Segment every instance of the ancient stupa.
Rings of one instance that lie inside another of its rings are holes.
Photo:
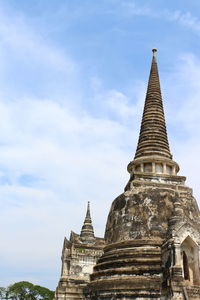
[[[138,143],[134,159],[128,165],[128,171],[131,176],[123,194],[119,195],[113,202],[108,217],[105,233],[105,246],[102,254],[97,261],[84,292],[83,297],[92,300],[129,300],[133,299],[142,300],[158,299],[163,300],[200,300],[200,216],[198,206],[191,189],[185,185],[185,177],[177,175],[179,171],[179,165],[173,160],[169,146],[156,58],[156,49],[153,49],[153,56],[146,96]]]

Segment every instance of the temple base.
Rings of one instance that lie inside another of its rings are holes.
[[[107,300],[120,299],[161,299],[161,294],[162,280],[161,276],[162,272],[161,263],[161,240],[156,240],[143,239],[141,240],[134,240],[110,245],[105,248],[103,256],[98,261],[91,276],[91,282],[89,285],[90,296],[92,300],[97,299]]]

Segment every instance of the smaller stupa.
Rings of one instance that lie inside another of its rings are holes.
[[[65,237],[63,246],[62,255],[62,262],[61,275],[58,286],[55,293],[55,300],[81,300],[85,299],[84,294],[87,293],[87,289],[86,289],[90,274],[93,272],[93,268],[98,258],[103,254],[102,250],[104,246],[104,238],[95,237],[91,218],[90,209],[90,203],[88,202],[87,210],[85,219],[81,231],[80,235],[72,231],[69,240]]]

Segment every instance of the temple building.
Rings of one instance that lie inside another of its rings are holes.
[[[117,300],[129,300],[133,299],[142,300],[158,299],[163,300],[200,300],[200,215],[197,203],[192,193],[192,189],[185,185],[186,177],[178,175],[179,169],[178,163],[174,161],[169,146],[162,100],[156,57],[156,49],[153,49],[153,55],[143,114],[138,143],[134,159],[127,165],[130,178],[123,193],[113,201],[108,217],[105,232],[105,241],[94,237],[90,216],[88,212],[80,235],[72,233],[69,241],[65,239],[62,257],[62,273],[57,292],[57,299]],[[73,282],[80,294],[76,297],[70,294],[70,286]],[[88,256],[88,264],[84,274],[83,261]]]
[[[61,276],[55,295],[55,300],[77,300],[84,299],[84,292],[86,287],[89,282],[89,275],[93,272],[93,268],[97,260],[101,256],[103,252],[102,250],[104,246],[104,239],[102,238],[95,237],[90,212],[90,205],[88,201],[88,205],[85,219],[81,231],[80,235],[72,231],[69,240],[66,237],[64,240],[62,254],[62,261]]]

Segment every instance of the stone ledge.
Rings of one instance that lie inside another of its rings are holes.
[[[161,279],[160,275],[155,276],[155,275],[150,277],[144,276],[128,276],[109,278],[111,277],[104,279],[100,279],[92,281],[89,285],[89,289],[95,290],[96,291],[100,291],[113,290],[113,289],[117,291],[120,290],[125,290],[128,292],[141,290],[147,290],[151,289],[155,291],[160,291]]]
[[[110,244],[106,246],[105,245],[104,252],[105,252],[116,249],[125,248],[129,248],[138,247],[145,248],[146,246],[150,246],[154,247],[157,246],[161,246],[163,242],[163,239],[159,238],[145,238],[144,236],[144,238],[132,240],[123,241]]]

